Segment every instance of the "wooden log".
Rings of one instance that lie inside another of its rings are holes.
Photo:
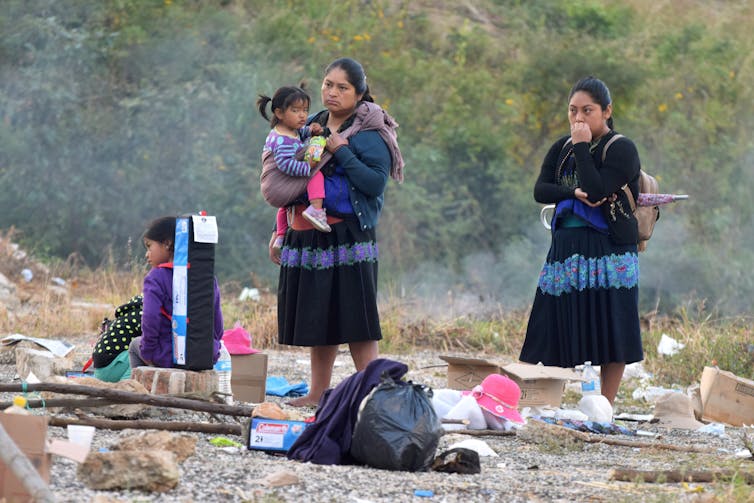
[[[710,483],[718,481],[729,481],[738,476],[748,484],[754,484],[754,472],[738,472],[731,470],[701,471],[694,471],[684,472],[676,470],[660,470],[654,471],[627,469],[612,469],[609,474],[609,480],[636,482],[661,483],[676,483],[685,482]]]
[[[443,435],[458,434],[473,436],[515,436],[517,432],[513,431],[491,430],[487,429],[483,430],[477,430],[461,429],[459,430],[448,430],[444,431]]]
[[[39,399],[28,399],[26,405],[28,409],[41,408],[78,408],[99,407],[121,403],[105,398],[86,398],[82,399],[72,398],[54,398],[49,400]],[[10,406],[11,402],[0,403],[0,410],[4,410],[6,406]]]
[[[254,408],[250,406],[238,406],[215,403],[199,400],[169,396],[138,393],[128,391],[73,384],[50,383],[20,384],[1,383],[0,392],[38,392],[45,391],[66,394],[74,394],[98,397],[110,399],[119,403],[140,403],[149,405],[190,410],[235,416],[250,417]]]
[[[18,447],[0,423],[0,458],[20,482],[31,496],[31,500],[37,502],[54,502],[55,498],[48,486],[30,461]]]
[[[149,429],[171,431],[190,432],[194,432],[214,434],[227,434],[241,436],[243,435],[243,428],[241,424],[221,423],[207,423],[160,421],[146,420],[113,420],[94,418],[71,418],[52,416],[49,420],[49,425],[53,426],[64,427],[70,424],[95,426],[96,428],[116,430],[131,429]]]

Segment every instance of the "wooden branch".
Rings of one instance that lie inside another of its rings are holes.
[[[34,392],[45,391],[66,394],[75,394],[107,398],[120,403],[139,403],[156,406],[184,409],[227,415],[250,417],[255,408],[248,406],[238,406],[208,402],[204,401],[164,395],[155,395],[119,390],[74,384],[49,383],[21,384],[11,384],[5,383],[0,385],[0,392]]]
[[[130,429],[149,429],[170,431],[193,432],[216,434],[227,434],[243,436],[243,428],[241,424],[219,423],[174,422],[166,421],[138,420],[112,420],[92,418],[82,418],[76,419],[53,416],[49,418],[49,425],[53,426],[64,427],[70,424],[77,425],[88,425],[103,429],[117,430]]]
[[[719,481],[729,481],[738,476],[748,484],[754,484],[754,472],[738,472],[731,470],[705,471],[694,471],[684,472],[676,470],[668,470],[648,471],[628,469],[612,469],[609,474],[609,480],[636,482],[661,483],[695,482],[700,483],[709,483]]]
[[[0,423],[0,458],[20,482],[26,490],[31,496],[31,500],[37,502],[55,502],[54,496],[45,482],[29,460],[17,446]]]
[[[448,430],[444,431],[443,435],[456,434],[460,434],[472,436],[515,436],[517,432],[513,431],[493,430],[485,429],[487,430],[478,430],[461,429],[457,430]]]
[[[49,400],[39,399],[27,399],[26,407],[31,409],[36,408],[77,408],[98,407],[116,404],[120,402],[104,398],[86,398],[82,399],[70,398],[54,398]],[[13,402],[0,403],[0,410],[4,410],[5,408],[10,406]]]

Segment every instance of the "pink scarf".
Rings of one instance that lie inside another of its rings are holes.
[[[392,117],[377,104],[370,102],[362,101],[357,105],[353,122],[341,135],[348,138],[361,131],[376,130],[387,146],[391,154],[392,163],[390,170],[390,176],[399,183],[403,181],[403,169],[405,164],[397,142],[397,135],[396,130],[399,125]],[[317,168],[324,166],[333,155],[328,151],[324,151]]]

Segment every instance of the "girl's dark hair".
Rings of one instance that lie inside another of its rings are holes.
[[[601,107],[603,111],[612,102],[609,89],[603,81],[593,76],[587,76],[578,81],[573,87],[569,95],[569,101],[575,93],[583,91],[590,95]],[[607,121],[608,128],[613,129],[613,121],[612,116]]]
[[[325,71],[325,75],[329,74],[334,68],[340,68],[346,73],[348,82],[354,86],[357,94],[362,94],[362,101],[374,102],[373,98],[370,94],[369,88],[367,84],[366,75],[362,65],[356,60],[349,58],[340,58],[329,64]]]
[[[165,216],[153,220],[148,226],[143,235],[143,238],[162,243],[171,242],[171,249],[175,240],[176,216]]]
[[[278,89],[274,94],[272,98],[260,94],[256,103],[260,113],[266,120],[270,121],[270,126],[274,127],[280,122],[274,113],[277,108],[284,111],[289,107],[297,102],[302,101],[308,107],[310,104],[310,97],[304,89],[304,82],[299,87],[291,86],[285,86]],[[266,113],[267,104],[271,102],[270,108],[273,113],[270,119]]]

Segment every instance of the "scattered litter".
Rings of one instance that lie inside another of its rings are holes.
[[[637,362],[630,364],[626,365],[623,375],[624,380],[634,379],[638,379],[645,380],[651,379],[652,375],[645,370],[643,366],[642,362]]]
[[[209,441],[213,446],[220,447],[236,447],[241,448],[245,446],[240,443],[230,439],[226,437],[214,437]]]
[[[432,463],[431,470],[446,473],[473,474],[481,473],[481,467],[478,453],[472,450],[460,448],[448,450],[443,452],[436,457]]]
[[[17,343],[21,341],[30,341],[50,351],[54,355],[58,357],[65,357],[75,346],[67,342],[56,340],[30,337],[20,334],[12,334],[0,339],[0,345],[9,346]]]
[[[261,294],[257,288],[252,288],[244,287],[239,296],[238,300],[241,301],[250,300],[256,302],[261,301]]]
[[[297,384],[293,385],[290,384],[284,376],[268,376],[266,380],[266,394],[274,396],[286,396],[293,397],[306,395],[308,392],[308,386],[306,382],[302,381]]]
[[[753,458],[754,456],[750,450],[746,449],[743,449],[739,450],[734,453],[734,457],[738,458],[747,459]]]
[[[33,273],[30,269],[26,268],[21,271],[21,274],[25,282],[30,282],[33,278]]]
[[[572,409],[557,409],[551,417],[558,419],[572,420],[579,421],[586,421],[590,419],[588,415],[584,412],[580,410]]]
[[[649,403],[654,403],[662,396],[670,392],[682,392],[678,390],[661,387],[651,386],[650,386],[636,388],[631,395],[634,400],[638,400],[642,399]]]
[[[643,437],[655,438],[659,438],[660,436],[659,434],[654,432],[643,430],[636,430],[635,432],[636,436]]]
[[[684,393],[669,392],[659,398],[656,402],[654,412],[654,416],[660,426],[664,427],[691,430],[698,430],[704,425],[696,420],[691,399]]]
[[[482,430],[487,428],[487,422],[478,403],[472,395],[463,396],[442,418],[449,419],[461,420],[465,419],[469,421],[468,425],[468,429]],[[460,426],[456,425],[444,424],[443,427],[452,426]]]
[[[578,404],[580,411],[587,415],[589,420],[598,422],[607,423],[612,422],[613,409],[608,399],[602,395],[586,395],[581,398]]]
[[[66,285],[66,281],[63,279],[59,277],[53,277],[52,279],[51,277],[51,282],[59,286],[64,286]]]
[[[30,371],[25,380],[27,384],[37,384],[41,382],[41,380],[32,372],[34,371]]]
[[[706,433],[721,437],[725,435],[725,424],[713,422],[705,425],[696,430],[697,432],[702,433]]]
[[[433,394],[431,398],[432,404],[438,417],[445,418],[446,416],[462,398],[461,391],[445,388],[433,390]]]
[[[256,406],[252,412],[252,417],[258,417],[267,419],[284,420],[290,420],[289,415],[276,403],[266,401]]]
[[[477,452],[481,456],[499,457],[499,455],[493,450],[489,446],[486,442],[478,439],[468,439],[455,443],[448,448],[450,449],[463,448],[472,450]]]
[[[658,354],[668,356],[672,356],[685,347],[684,344],[679,342],[674,339],[663,333],[657,347]]]
[[[414,491],[414,495],[418,497],[430,497],[434,496],[434,492],[430,490],[423,490],[417,489]]]
[[[609,422],[583,421],[561,420],[550,418],[536,418],[545,423],[553,425],[561,426],[571,430],[590,433],[616,435],[620,434],[628,436],[634,436],[635,432],[621,425]]]

